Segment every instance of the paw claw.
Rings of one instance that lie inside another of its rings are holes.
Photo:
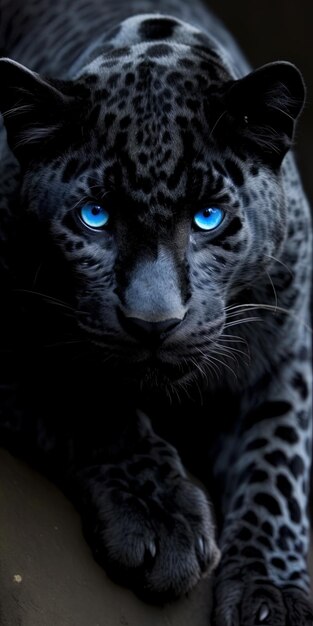
[[[220,560],[220,552],[216,545],[214,541],[210,541],[205,537],[203,535],[199,535],[196,540],[195,549],[196,549],[196,553],[200,567],[203,573],[207,573],[215,570]]]
[[[268,606],[266,605],[268,604],[263,603],[259,609],[257,615],[257,624],[262,624],[266,621],[270,614],[270,611]]]
[[[196,553],[201,570],[204,572],[207,570],[209,563],[209,547],[206,539],[202,536],[201,535],[197,537],[196,542]]]
[[[155,542],[151,540],[146,548],[150,556],[154,559],[156,555],[157,550]]]
[[[198,550],[200,554],[204,559],[206,555],[206,550],[204,538],[202,536],[198,536],[197,538],[197,542]]]

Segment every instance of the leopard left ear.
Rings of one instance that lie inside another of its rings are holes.
[[[3,116],[4,124],[6,128],[9,145],[19,160],[30,158],[31,152],[41,144],[46,144],[62,127],[66,119],[70,117],[70,104],[73,99],[66,95],[62,89],[67,83],[63,82],[58,83],[46,79],[22,65],[8,58],[1,58],[0,63],[0,80],[1,84],[0,101],[0,111]]]
[[[295,123],[302,110],[305,100],[306,90],[301,73],[293,64],[286,62],[276,62],[265,65],[241,79],[232,83],[226,95],[226,107],[231,116],[240,122],[242,139],[250,144],[252,149],[260,151],[276,165],[280,165],[281,161],[292,144],[294,133]]]

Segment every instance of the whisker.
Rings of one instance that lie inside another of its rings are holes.
[[[34,288],[38,279],[42,266],[42,262],[41,261],[35,273],[32,286],[34,287],[32,288]]]
[[[33,290],[18,288],[17,287],[14,291],[19,293],[23,293],[33,295],[39,296],[48,301],[52,304],[54,304],[67,309],[73,312],[77,311],[71,306],[67,303],[52,296]]]
[[[248,348],[248,344],[247,340],[239,336],[234,335],[230,334],[229,335],[227,334],[222,333],[219,338],[223,340],[223,342],[226,342],[231,344],[233,343],[235,344],[240,343],[244,343]]]
[[[225,350],[219,348],[218,344],[215,344],[214,347],[214,353],[219,355],[220,356],[228,358],[231,358],[238,366],[238,360],[236,356],[229,351],[229,352],[224,351],[227,349],[225,347]]]
[[[213,126],[210,133],[209,137],[211,138],[218,125],[224,116],[227,112],[226,110],[222,112]]]
[[[201,366],[197,360],[191,357],[190,359],[196,368],[200,373],[203,378],[206,382],[207,385],[208,383],[207,375],[205,371]],[[198,383],[197,379],[195,376],[194,382],[196,386],[197,390],[199,394],[201,405],[203,402],[203,395]]]
[[[237,315],[239,315],[248,311],[253,311],[251,310],[262,308],[262,305],[252,304],[254,305],[248,304],[244,304],[240,305],[237,305],[233,307],[226,312],[226,317],[228,318]],[[270,306],[274,306],[272,305],[267,305]]]
[[[222,349],[226,351],[228,354],[228,352],[230,353],[234,352],[247,358],[250,360],[250,354],[248,354],[242,350],[240,350],[231,346],[232,347],[223,346],[225,345],[221,344]],[[221,346],[218,344],[215,345],[219,348]],[[247,343],[247,347],[248,349],[248,345]]]
[[[210,355],[210,359],[211,359],[219,363],[223,366],[227,368],[233,375],[236,380],[238,379],[236,372],[234,371],[232,367],[223,361],[222,361],[216,357],[211,354]]]
[[[210,354],[206,354],[204,351],[197,347],[195,347],[196,351],[201,354],[202,357],[207,366],[213,370],[213,372],[216,376],[217,380],[219,380],[221,376],[221,373],[218,365],[217,365],[210,360]]]
[[[275,301],[275,305],[274,305],[276,310],[277,310],[278,304],[278,299],[276,290],[272,279],[268,271],[266,269],[265,272],[268,277],[273,290]]]
[[[265,254],[265,256],[273,260],[278,263],[282,266],[289,272],[291,276],[294,276],[294,273],[288,265],[283,262],[279,259],[271,255]]]
[[[271,311],[275,313],[279,312],[283,313],[301,323],[308,330],[312,333],[312,328],[302,319],[297,316],[294,312],[287,309],[283,307],[272,305],[266,304],[252,303],[248,303],[250,304],[237,305],[230,307],[228,307],[228,311],[231,311],[231,313],[227,314],[227,318],[233,317],[241,313],[245,313],[251,311],[259,309],[269,311]]]
[[[225,329],[233,326],[237,326],[243,324],[253,322],[259,322],[263,321],[262,318],[256,317],[252,317],[248,318],[240,319],[239,320],[228,322],[225,323]]]
[[[88,194],[84,195],[85,194],[82,194],[75,204],[71,205],[71,210],[73,210],[77,208],[78,206],[82,206],[85,202],[87,203],[90,199]]]

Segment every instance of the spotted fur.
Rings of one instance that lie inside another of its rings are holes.
[[[0,0],[0,42],[4,58],[0,62],[2,128],[1,133],[1,246],[3,381],[1,388],[1,430],[3,443],[38,463],[65,489],[81,511],[85,532],[96,557],[113,577],[148,600],[166,600],[190,590],[203,575],[216,569],[213,622],[218,626],[264,624],[307,626],[313,622],[307,566],[309,527],[307,511],[311,454],[312,361],[309,310],[312,249],[309,208],[291,151],[295,127],[306,94],[300,72],[290,63],[277,62],[252,72],[235,43],[215,17],[199,4],[160,0],[156,11],[152,0],[107,1],[104,9],[97,0],[13,3]],[[88,229],[81,219],[81,207],[91,200],[109,213],[108,226],[102,230]],[[212,233],[200,230],[193,221],[195,213],[207,207],[221,207],[226,218]],[[194,485],[184,467],[201,479],[207,492]]]

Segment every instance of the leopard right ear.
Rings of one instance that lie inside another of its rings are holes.
[[[62,128],[66,119],[69,118],[74,98],[63,92],[68,84],[64,81],[54,81],[46,79],[17,62],[7,58],[0,58],[0,83],[2,87],[0,94],[0,107],[7,133],[9,146],[19,160],[26,154],[28,159],[32,150],[37,149],[42,145],[46,145]]]
[[[290,62],[278,61],[263,66],[237,81],[232,81],[224,99],[228,113],[233,117],[233,127],[238,129],[240,137],[240,143],[255,152],[258,151],[270,163],[276,167],[280,165],[283,158],[292,145],[296,121],[302,110],[305,99],[306,91],[301,72]]]

